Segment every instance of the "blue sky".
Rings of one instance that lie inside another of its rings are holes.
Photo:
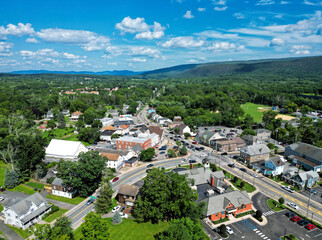
[[[322,55],[322,0],[153,0],[124,0],[120,1],[100,0],[58,0],[54,1],[20,0],[3,2],[0,11],[0,72],[8,72],[16,70],[44,70],[81,71],[128,70],[143,71],[183,64],[194,63],[275,58],[313,56]]]

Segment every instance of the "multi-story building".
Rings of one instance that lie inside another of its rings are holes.
[[[131,149],[134,145],[138,144],[139,145],[145,150],[151,147],[151,139],[147,138],[142,138],[127,136],[123,137],[122,137],[116,140],[116,147],[118,150],[122,150]]]
[[[256,144],[258,145],[253,145],[244,147],[240,149],[240,157],[246,161],[247,163],[251,163],[256,162],[262,160],[268,160],[271,152],[269,148],[264,144]]]

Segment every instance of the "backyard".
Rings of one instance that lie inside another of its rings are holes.
[[[166,222],[160,222],[157,224],[152,224],[151,222],[143,223],[138,223],[131,219],[123,219],[122,223],[118,225],[113,225],[111,222],[111,218],[106,218],[107,223],[108,221],[109,227],[109,231],[110,235],[109,239],[114,240],[122,239],[123,240],[129,240],[138,239],[143,240],[154,239],[153,235],[164,230],[168,228],[168,223]],[[74,236],[76,240],[80,239],[82,235],[81,230],[81,226],[74,231]]]
[[[72,199],[59,196],[53,195],[47,195],[46,198],[55,200],[64,202],[76,205],[80,203],[86,199],[81,197],[76,197]]]

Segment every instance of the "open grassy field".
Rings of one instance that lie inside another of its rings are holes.
[[[23,185],[19,185],[17,186],[12,189],[8,189],[6,190],[18,192],[22,192],[26,194],[31,195],[35,193],[34,189]]]
[[[109,239],[112,240],[120,240],[118,239],[127,240],[132,240],[136,239],[145,240],[154,239],[154,234],[163,231],[168,228],[168,223],[166,222],[160,222],[157,224],[153,224],[149,222],[145,223],[138,223],[133,220],[129,219],[123,219],[122,223],[118,225],[113,225],[111,222],[111,218],[106,218],[107,223],[108,221],[109,227],[109,232],[110,234]],[[80,237],[82,236],[81,231],[81,226],[74,231],[74,236],[76,240],[81,238]]]
[[[71,141],[79,141],[77,137],[77,135],[73,134],[72,135],[65,137],[64,137],[60,139]],[[81,142],[86,146],[90,146],[90,144],[86,142],[82,141]]]
[[[43,189],[44,188],[44,184],[33,182],[28,182],[24,184],[33,188],[39,189]]]
[[[30,235],[31,237],[31,232],[29,232],[29,229],[24,230],[19,228],[14,227],[10,225],[7,225],[19,235],[23,238],[25,239],[29,237]]]
[[[5,177],[5,173],[7,168],[11,169],[11,166],[8,164],[6,164],[1,161],[0,162],[0,186],[3,186],[4,188]]]
[[[78,204],[82,202],[82,200],[83,202],[85,198],[77,197],[76,197],[72,199],[59,196],[51,195],[47,195],[46,198],[55,200],[64,202],[77,205]]]
[[[244,110],[245,114],[249,114],[253,117],[255,122],[259,123],[262,122],[263,109],[264,110],[272,108],[270,106],[257,104],[251,103],[246,103],[241,105],[241,108]]]
[[[53,221],[61,216],[66,212],[69,210],[66,209],[59,209],[59,210],[51,214],[47,217],[44,219],[42,219],[48,223],[52,222]]]

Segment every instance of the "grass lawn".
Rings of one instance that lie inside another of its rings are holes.
[[[77,197],[72,199],[59,196],[51,195],[47,195],[46,198],[55,200],[64,202],[76,205],[80,203],[85,200],[85,198]]]
[[[0,203],[0,212],[2,212],[3,211],[3,207]]]
[[[17,186],[12,189],[6,189],[10,191],[23,192],[26,194],[31,195],[35,193],[35,192],[33,188],[26,187],[28,186],[19,185]]]
[[[59,209],[59,210],[51,214],[47,217],[44,219],[42,219],[48,223],[52,222],[53,221],[61,216],[66,212],[69,210],[66,209]]]
[[[278,212],[284,209],[283,207],[284,206],[280,204],[280,203],[273,199],[268,199],[267,202],[268,207],[274,211]]]
[[[6,225],[8,226],[13,230],[19,235],[23,238],[25,239],[29,237],[30,235],[31,237],[31,233],[29,233],[29,229],[24,230],[19,228],[14,227],[10,225]]]
[[[255,191],[257,189],[254,186],[245,181],[244,180],[245,184],[243,189],[242,187],[241,189],[240,184],[242,180],[239,177],[238,180],[235,184],[233,181],[232,181],[235,176],[234,175],[229,173],[230,172],[226,172],[225,176],[231,179],[230,183],[234,185],[238,190],[246,190],[247,193],[251,193]]]
[[[4,188],[5,177],[5,173],[7,168],[11,169],[11,166],[8,164],[3,163],[5,162],[0,161],[0,186],[3,186]]]
[[[108,221],[109,226],[110,240],[120,240],[118,239],[127,240],[132,240],[136,239],[145,240],[154,239],[154,234],[163,231],[168,228],[168,223],[166,222],[160,222],[157,224],[153,224],[149,222],[147,223],[138,223],[133,220],[129,219],[123,219],[122,223],[118,225],[113,225],[111,222],[111,218],[106,218],[107,223]],[[80,237],[82,236],[81,231],[81,227],[80,227],[74,231],[74,236],[76,240],[81,238]]]
[[[61,139],[64,139],[62,140],[75,141],[79,141],[77,137],[77,135],[73,134],[69,136]],[[86,146],[90,146],[90,144],[86,142],[82,141],[81,142]]]
[[[244,110],[245,114],[249,114],[253,117],[255,122],[262,122],[262,118],[263,112],[260,112],[258,108],[259,107],[266,108],[270,108],[270,106],[257,104],[251,103],[246,103],[241,105],[241,108]]]
[[[44,188],[44,184],[33,182],[28,182],[24,184],[33,188],[42,189]]]

